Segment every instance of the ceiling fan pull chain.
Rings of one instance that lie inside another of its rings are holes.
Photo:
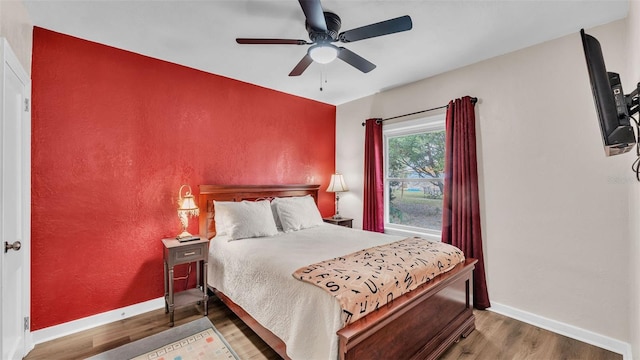
[[[320,73],[320,91],[323,91],[324,88],[324,84],[328,84],[327,76],[322,70]],[[324,80],[323,78],[324,76]]]

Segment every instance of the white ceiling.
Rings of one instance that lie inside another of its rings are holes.
[[[286,45],[240,45],[235,43],[235,37],[259,37],[309,40],[304,24],[304,15],[297,0],[234,0],[230,1],[144,0],[71,0],[23,0],[34,24],[44,28],[254,84],[326,103],[337,105],[519,49],[622,18],[627,14],[628,2],[616,0],[535,0],[449,0],[433,1],[365,0],[322,0],[324,9],[337,13],[342,19],[342,31],[405,15],[412,16],[413,30],[342,45],[377,65],[370,73],[364,74],[338,59],[328,65],[312,64],[300,77],[288,77],[289,72],[306,53],[308,46]],[[326,81],[321,92],[321,79]]]

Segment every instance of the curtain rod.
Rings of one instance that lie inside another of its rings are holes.
[[[443,106],[436,107],[429,109],[423,110],[411,113],[396,116],[388,118],[382,119],[377,119],[376,122],[378,124],[385,121],[413,115],[421,113],[427,112],[444,108],[448,108],[448,104]],[[472,104],[476,104],[478,100],[476,97],[471,97],[471,100],[470,98]],[[365,126],[365,122],[362,122],[362,126]]]

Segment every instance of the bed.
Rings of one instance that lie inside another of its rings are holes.
[[[325,260],[336,254],[319,250],[307,256],[303,251],[294,256],[297,245],[314,243],[315,236],[324,236],[323,242],[335,241],[333,248],[347,253],[361,246],[358,239],[366,235],[369,241],[384,243],[397,240],[401,238],[326,224],[266,239],[253,239],[226,241],[222,235],[216,236],[214,201],[235,201],[310,196],[317,202],[319,185],[238,185],[200,185],[199,204],[200,209],[199,228],[201,235],[211,239],[209,265],[208,287],[258,335],[284,359],[361,359],[384,358],[411,359],[435,359],[453,343],[472,332],[475,328],[472,307],[472,273],[476,260],[467,259],[449,271],[362,318],[343,327],[336,325],[341,321],[339,304],[323,290],[293,278],[290,270],[299,265],[307,265],[316,260]],[[224,263],[235,256],[244,266],[252,264],[257,267],[250,279],[229,277],[234,264]],[[265,269],[269,264],[263,262],[268,258],[276,259],[274,267],[289,275],[281,277],[288,285],[277,285],[261,276],[275,271]],[[256,304],[242,295],[250,289],[259,293],[260,308],[271,309],[266,315],[256,308]],[[283,246],[289,254],[283,257],[277,257],[277,246]]]

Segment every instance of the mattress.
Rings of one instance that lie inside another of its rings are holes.
[[[281,233],[272,237],[253,238],[229,241],[225,236],[214,237],[209,246],[208,285],[219,290],[240,306],[263,326],[275,334],[286,344],[288,356],[293,359],[317,360],[336,359],[338,355],[338,339],[336,332],[343,327],[339,302],[322,289],[293,278],[292,273],[300,267],[370,247],[389,243],[403,239],[403,237],[365,231],[327,224],[289,233]]]

